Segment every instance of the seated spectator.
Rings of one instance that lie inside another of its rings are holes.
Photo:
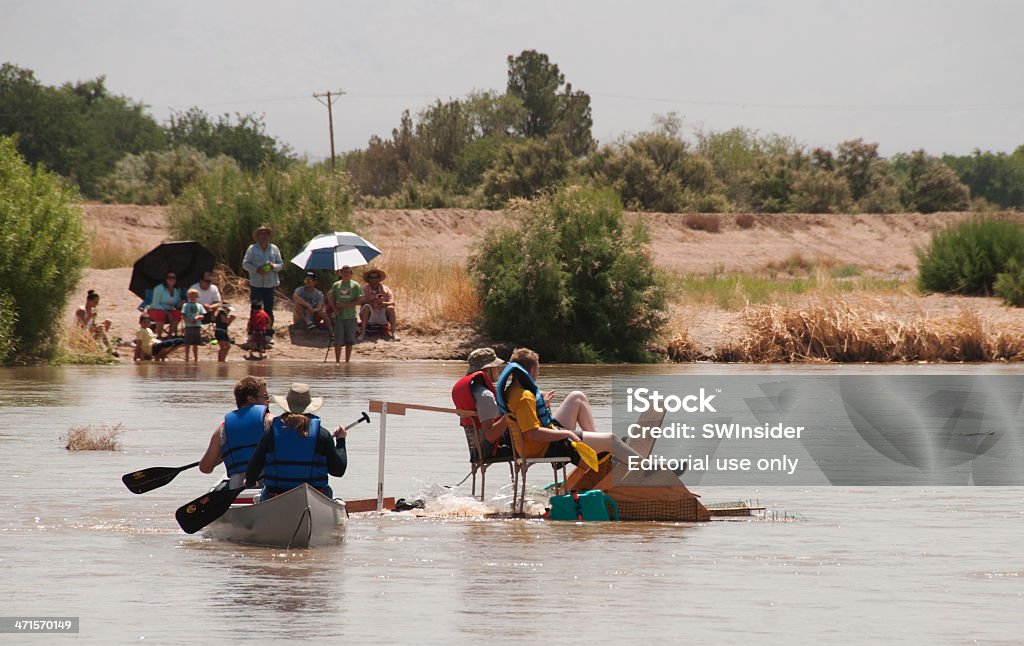
[[[97,323],[97,309],[100,299],[98,292],[90,289],[87,294],[85,305],[76,310],[75,314],[77,326],[91,333],[93,337],[100,341],[113,356],[120,356],[112,347],[108,337],[111,321],[107,319]]]
[[[250,335],[249,354],[244,358],[248,360],[262,360],[267,349],[267,336],[271,326],[271,321],[269,316],[263,309],[264,306],[262,300],[253,300],[251,306],[251,312],[248,326],[248,330]],[[259,356],[254,356],[257,352]]]
[[[152,299],[148,309],[149,316],[157,325],[157,338],[163,338],[163,325],[169,325],[168,336],[173,337],[177,335],[177,329],[182,317],[180,309],[184,301],[181,289],[176,286],[177,278],[175,272],[168,272],[163,282],[154,287]]]
[[[214,322],[217,311],[222,305],[221,295],[218,287],[212,282],[213,278],[213,272],[204,272],[202,278],[189,289],[196,289],[199,293],[199,298],[198,302],[203,306],[206,311],[202,323],[207,324]]]
[[[293,321],[296,325],[305,324],[308,329],[316,329],[319,325],[323,329],[329,329],[329,321],[326,310],[326,302],[324,294],[316,287],[317,281],[315,272],[310,271],[305,274],[304,285],[295,289],[292,298],[294,304]]]
[[[386,273],[379,269],[370,269],[362,275],[366,284],[363,288],[362,307],[360,313],[360,319],[359,336],[365,336],[370,325],[382,326],[385,338],[396,340],[396,321],[395,298],[393,292],[380,281],[386,278]]]
[[[180,337],[169,338],[158,342],[151,326],[150,316],[144,313],[139,318],[139,327],[135,337],[136,341],[133,359],[137,362],[147,360],[163,361],[173,351],[184,346],[184,339]]]

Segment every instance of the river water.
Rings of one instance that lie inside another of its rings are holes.
[[[174,522],[174,509],[208,489],[213,480],[192,468],[164,487],[138,497],[124,489],[119,476],[142,467],[184,465],[199,458],[218,419],[233,407],[232,383],[249,372],[268,378],[271,393],[283,395],[292,381],[304,381],[327,400],[320,414],[331,426],[355,420],[371,398],[448,407],[451,384],[462,374],[462,363],[356,363],[345,366],[275,363],[0,369],[0,549],[0,616],[78,616],[78,635],[0,635],[0,643],[198,644],[279,639],[360,643],[467,643],[480,641],[598,643],[652,639],[664,643],[1024,643],[1024,561],[1019,542],[1024,526],[1024,487],[897,488],[781,487],[771,488],[709,487],[697,490],[706,501],[755,499],[774,513],[761,518],[695,524],[643,523],[577,524],[485,519],[467,496],[435,496],[468,472],[464,438],[453,416],[415,412],[388,419],[385,494],[398,497],[425,497],[438,510],[425,517],[399,514],[353,516],[345,543],[337,547],[300,551],[237,546],[183,534]],[[701,366],[543,367],[542,385],[563,393],[577,386],[591,394],[600,425],[610,423],[612,377],[679,373],[748,374],[793,371],[787,367]],[[341,498],[370,498],[376,495],[378,418],[349,432],[350,472],[331,484]],[[65,451],[63,439],[72,426],[124,425],[122,452]],[[1020,373],[1020,367],[929,367],[903,369]],[[497,466],[489,472],[489,493],[500,495],[508,477]],[[887,368],[823,367],[800,371],[883,371]],[[529,475],[538,485],[548,474],[536,466]]]

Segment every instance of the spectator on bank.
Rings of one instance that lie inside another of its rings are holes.
[[[333,343],[335,350],[336,363],[340,362],[341,347],[345,346],[345,361],[350,362],[352,348],[356,340],[358,309],[363,293],[358,283],[352,279],[353,271],[350,266],[346,265],[337,270],[339,279],[333,284],[328,297],[329,308],[334,317],[333,326]]]
[[[190,289],[196,289],[199,293],[199,298],[198,302],[203,306],[206,311],[203,321],[204,325],[214,322],[217,311],[222,305],[221,295],[218,287],[213,282],[213,273],[208,271],[204,273],[198,282],[192,285]]]
[[[109,318],[99,321],[97,313],[100,297],[98,293],[91,289],[87,293],[85,305],[78,308],[75,313],[76,324],[87,331],[96,339],[102,343],[113,356],[120,356],[112,347],[108,337],[111,324]]]
[[[370,325],[381,326],[384,332],[384,337],[391,340],[396,340],[396,321],[395,298],[392,290],[381,282],[386,278],[386,273],[380,269],[371,269],[363,273],[363,278],[366,283],[362,288],[363,296],[361,300],[363,304],[360,313],[360,323],[359,336],[365,336]]]
[[[293,321],[295,325],[305,324],[308,329],[315,329],[319,326],[330,327],[329,320],[326,311],[326,302],[324,294],[317,287],[317,278],[314,272],[310,271],[305,274],[303,286],[297,287],[294,291],[292,299],[294,304]]]
[[[228,303],[222,303],[218,309],[214,321],[215,329],[214,334],[218,349],[218,362],[225,362],[227,356],[234,341],[230,336],[228,330],[229,325],[237,318],[232,314],[233,309]]]
[[[137,362],[147,360],[163,361],[170,354],[177,349],[184,346],[184,339],[180,337],[168,338],[159,342],[151,326],[151,319],[148,314],[144,313],[139,316],[139,328],[136,333],[133,360]]]
[[[251,306],[251,311],[248,325],[248,329],[250,337],[249,346],[249,355],[245,357],[248,360],[262,360],[267,349],[267,338],[268,332],[271,328],[271,319],[263,309],[263,303],[259,300],[253,300]]]
[[[191,349],[195,361],[198,362],[198,348],[201,343],[201,330],[206,311],[199,301],[199,289],[190,289],[187,293],[188,302],[182,305],[182,316],[184,320],[185,362],[189,361],[189,350]]]
[[[263,310],[268,315],[272,328],[274,320],[274,303],[275,291],[280,283],[279,274],[285,266],[279,247],[270,242],[273,232],[268,226],[262,225],[252,232],[255,242],[248,247],[243,260],[243,268],[249,273],[250,291],[250,301],[260,300],[263,304]]]
[[[178,325],[182,318],[180,309],[184,301],[182,291],[177,285],[177,277],[175,272],[168,272],[163,282],[154,287],[152,298],[148,311],[150,317],[157,325],[157,331],[156,335],[158,339],[163,337],[164,325],[168,326],[167,336],[172,337],[177,336]]]

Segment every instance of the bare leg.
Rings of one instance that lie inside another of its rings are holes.
[[[560,425],[569,430],[576,430],[577,426],[584,432],[595,433],[597,429],[589,403],[585,394],[580,391],[572,391],[565,398],[553,415]]]
[[[341,351],[341,345],[335,345],[334,347],[336,363],[340,363]]]
[[[350,360],[353,345],[346,345],[345,348],[345,361],[347,364]]]

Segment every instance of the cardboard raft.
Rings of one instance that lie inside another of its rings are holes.
[[[618,503],[619,521],[681,521],[702,522],[711,520],[711,512],[699,501],[699,496],[689,491],[672,472],[630,472],[626,464],[613,464],[609,459],[596,472],[585,468],[577,468],[567,476],[564,489],[568,491],[601,490]],[[648,457],[653,449],[655,438],[626,438],[625,443],[642,456]],[[651,411],[641,415],[637,423],[643,426],[660,426],[664,417],[664,412]]]

